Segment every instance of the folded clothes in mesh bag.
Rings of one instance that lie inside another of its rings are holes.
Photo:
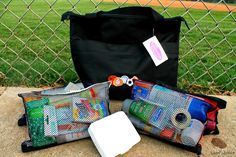
[[[136,80],[133,87],[132,92],[132,99],[126,99],[123,103],[122,109],[128,116],[131,121],[137,129],[141,132],[158,138],[171,143],[172,144],[185,148],[190,151],[196,152],[197,154],[201,154],[201,146],[199,142],[203,134],[218,134],[219,132],[217,125],[218,122],[217,119],[218,110],[222,109],[226,107],[226,102],[223,100],[215,97],[197,94],[194,94],[183,91],[161,84],[155,84],[142,81]]]
[[[67,86],[58,88],[40,91],[35,91],[28,93],[23,93],[18,95],[23,99],[25,110],[25,116],[19,120],[18,124],[23,125],[23,124],[28,125],[28,128],[30,140],[28,140],[22,143],[22,151],[25,152],[41,149],[72,141],[78,140],[84,138],[89,137],[88,130],[89,125],[93,122],[109,115],[109,102],[108,91],[110,84],[108,81],[103,83],[98,83],[88,87],[84,88],[82,84],[75,84],[71,83]]]

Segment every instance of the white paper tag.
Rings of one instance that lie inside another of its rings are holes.
[[[78,91],[79,91],[84,88],[84,87],[82,83],[80,84],[75,84],[71,82],[65,87],[65,89],[64,90],[69,93],[71,92]]]
[[[143,44],[147,50],[151,57],[154,62],[155,65],[157,66],[161,64],[167,60],[168,60],[168,58],[164,50],[156,37],[157,36],[154,36],[152,37],[147,40],[143,42]]]

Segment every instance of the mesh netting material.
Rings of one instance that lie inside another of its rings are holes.
[[[199,104],[193,103],[194,98],[188,95],[178,92],[169,89],[158,85],[152,85],[152,84],[140,81],[136,81],[133,88],[132,92],[132,96],[134,100],[126,100],[123,104],[123,111],[125,111],[136,128],[147,134],[150,134],[154,136],[163,138],[177,143],[181,143],[185,145],[192,146],[197,145],[202,134],[204,129],[204,122],[200,121],[206,119],[198,118],[202,116],[198,111],[195,112],[200,115],[193,115],[192,111],[189,113],[189,108]],[[202,105],[202,101],[198,103]],[[194,117],[193,119],[192,114]]]
[[[89,137],[88,130],[90,123],[104,117],[109,115],[108,106],[109,97],[108,96],[109,82],[105,83],[99,83],[87,88],[81,92],[77,92],[68,94],[56,94],[57,89],[53,89],[55,93],[52,95],[42,95],[41,92],[35,92],[18,94],[23,98],[27,114],[29,130],[29,134],[32,141],[33,147],[37,147],[57,143],[62,143],[77,140],[83,138]],[[78,104],[75,104],[80,100],[80,107],[84,108],[83,114],[87,116],[80,116],[79,112],[75,120],[73,114],[73,110],[78,111]],[[82,103],[81,99],[82,100],[87,103]],[[57,90],[61,92],[61,89]]]

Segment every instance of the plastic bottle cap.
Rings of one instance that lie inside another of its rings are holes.
[[[129,110],[131,103],[134,101],[130,99],[125,99],[127,100],[124,100],[123,104],[122,109],[125,113],[129,113]]]
[[[120,79],[122,79],[124,83],[128,83],[127,82],[129,78],[128,76],[124,75],[120,77],[122,78]]]
[[[123,84],[123,80],[118,77],[114,78],[114,80],[112,82],[113,85],[117,87],[124,85]]]
[[[118,76],[112,75],[111,75],[108,77],[108,81],[112,81]]]
[[[132,79],[128,79],[126,84],[129,86],[132,86],[133,84],[133,80]]]

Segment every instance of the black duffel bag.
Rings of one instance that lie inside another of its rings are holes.
[[[140,79],[152,82],[158,80],[172,86],[176,86],[177,82],[179,43],[179,38],[181,22],[185,20],[181,17],[165,18],[149,7],[125,7],[105,12],[101,11],[94,13],[83,15],[79,15],[72,12],[67,12],[62,15],[62,21],[66,20],[70,20],[70,40],[72,57],[76,71],[84,85],[87,86],[94,83],[106,81],[110,75],[115,75],[119,76],[126,75],[130,77],[136,76]],[[143,45],[142,42],[154,36],[156,36],[168,56],[168,60],[156,67],[149,54]],[[119,87],[110,87],[110,99],[122,99],[129,98],[131,89],[129,86],[123,86]]]

